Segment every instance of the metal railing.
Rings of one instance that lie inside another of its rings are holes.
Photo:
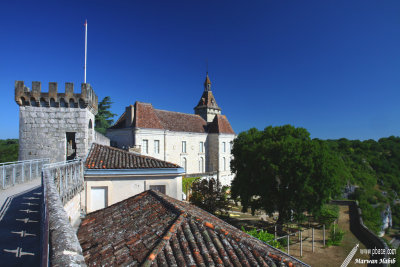
[[[4,190],[17,184],[21,184],[36,179],[41,178],[41,170],[43,165],[51,161],[47,158],[45,159],[39,159],[20,161],[12,162],[0,163],[0,182],[1,180],[0,188]]]
[[[48,164],[43,164],[43,170],[47,169],[50,173],[54,180],[55,186],[59,193],[61,201],[64,205],[73,197],[83,189],[84,183],[83,162],[81,159],[77,159],[64,162],[60,162]]]

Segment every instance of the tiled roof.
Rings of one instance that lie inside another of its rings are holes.
[[[198,115],[175,112],[160,110],[155,109],[155,112],[163,125],[164,129],[172,131],[185,132],[192,132],[205,133],[207,125],[206,121]]]
[[[135,126],[141,128],[161,129],[165,129],[164,128],[160,120],[151,104],[146,103],[136,102],[135,105]]]
[[[178,165],[151,157],[139,155],[132,153],[123,150],[108,146],[93,143],[86,160],[85,165],[88,169],[137,169],[160,168],[180,168]]]
[[[137,101],[134,106],[134,118],[133,125],[139,128],[162,129],[173,131],[188,132],[207,133],[207,124],[205,120],[201,117],[199,115],[182,113],[169,111],[154,109],[152,105],[148,103],[143,103]],[[110,129],[114,129],[125,128],[126,126],[125,119],[126,121],[126,112],[125,112]]]
[[[221,115],[217,114],[214,119],[212,123],[209,124],[209,127],[208,132],[211,133],[220,133],[235,134],[230,124],[225,115]]]
[[[149,190],[101,210],[89,214],[82,222],[78,231],[78,236],[86,263],[90,266],[131,266],[135,265],[148,266],[272,266],[278,265],[281,261],[288,266],[304,266],[301,262],[243,232],[195,206],[179,201],[155,191]]]

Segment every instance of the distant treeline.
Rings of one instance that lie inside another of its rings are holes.
[[[19,149],[18,139],[7,139],[5,140],[0,140],[0,163],[5,162],[17,161],[18,159],[18,147]]]
[[[375,232],[379,232],[381,225],[381,212],[385,209],[387,204],[390,204],[392,210],[394,227],[400,227],[400,206],[395,200],[399,198],[400,188],[400,137],[391,136],[387,138],[382,138],[377,141],[373,140],[368,140],[364,141],[343,139],[326,141],[332,150],[340,154],[351,174],[350,184],[358,186],[354,194],[349,197],[359,201],[360,206],[366,226]]]

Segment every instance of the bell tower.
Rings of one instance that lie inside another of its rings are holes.
[[[195,114],[199,115],[208,123],[212,122],[216,114],[221,114],[221,108],[218,106],[211,90],[211,82],[209,78],[208,73],[206,73],[206,78],[204,84],[204,90],[200,100],[197,105],[194,109],[195,110]]]

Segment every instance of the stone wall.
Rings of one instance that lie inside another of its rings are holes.
[[[47,248],[42,252],[50,258],[50,266],[86,266],[82,253],[82,249],[75,232],[70,223],[68,216],[63,207],[59,193],[54,183],[54,178],[49,169],[43,169],[42,178],[44,190],[44,199],[47,212],[46,221],[48,220],[48,229],[43,229],[46,233],[48,230],[48,239],[43,240],[45,244],[48,242],[49,248],[49,255],[47,255]]]
[[[331,204],[342,205],[349,205],[350,225],[350,230],[367,248],[372,249],[376,248],[377,249],[383,249],[388,252],[388,248],[387,244],[364,225],[362,217],[362,211],[359,207],[356,201],[333,200]],[[371,257],[371,259],[376,259],[379,263],[382,258],[388,259],[389,258],[387,254],[376,254]],[[378,266],[383,266],[385,267],[389,264],[378,264]]]
[[[102,145],[110,146],[110,139],[102,134],[96,131],[94,131],[95,135],[94,142]]]
[[[75,133],[76,155],[78,157],[84,158],[88,152],[89,146],[89,133],[95,129],[89,129],[89,123],[94,121],[94,114],[87,109],[75,108],[47,107],[20,106],[19,144],[19,160],[24,160],[40,158],[50,158],[52,162],[66,161],[67,145],[67,141],[66,136],[67,132]]]
[[[82,194],[78,193],[64,205],[64,209],[68,217],[69,221],[72,226],[76,228],[79,226],[80,220],[81,203],[81,195]]]

